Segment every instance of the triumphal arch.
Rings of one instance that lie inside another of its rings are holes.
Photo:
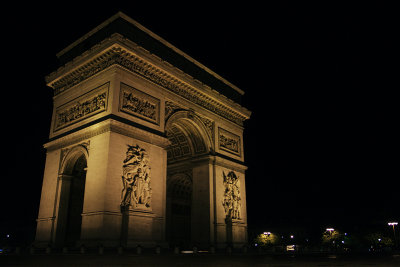
[[[49,140],[44,146],[47,152],[39,214],[37,221],[36,244],[60,247],[87,246],[122,247],[181,246],[214,247],[241,246],[247,242],[247,231],[245,170],[243,150],[243,122],[250,117],[250,111],[240,105],[240,99],[244,92],[124,14],[118,13],[57,54],[62,66],[46,77],[47,85],[54,90],[54,105]]]

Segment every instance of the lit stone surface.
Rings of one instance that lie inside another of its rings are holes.
[[[250,117],[249,111],[211,87],[207,82],[231,88],[233,94],[242,95],[242,91],[122,13],[118,13],[88,34],[59,53],[60,57],[70,56],[71,60],[47,77],[47,84],[54,89],[54,109],[49,142],[44,145],[47,151],[40,208],[37,223],[36,244],[40,245],[96,247],[100,244],[106,247],[167,246],[194,247],[211,247],[242,246],[247,240],[247,231],[245,171],[243,148],[243,121]],[[81,45],[92,38],[100,38],[103,28],[110,27],[117,21],[123,21],[169,52],[185,59],[191,67],[186,70],[165,61],[162,55],[139,45],[132,36],[124,36],[119,32],[105,37],[94,46],[73,56]],[[191,69],[199,69],[208,75],[210,80],[200,81],[188,74]]]

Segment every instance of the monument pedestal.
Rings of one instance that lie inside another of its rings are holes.
[[[226,235],[227,239],[226,243],[228,247],[229,246],[233,248],[242,248],[245,243],[244,241],[247,240],[247,226],[243,221],[234,219],[228,218],[226,220]]]
[[[102,246],[105,247],[117,247],[121,244],[119,239],[122,220],[122,214],[117,212],[91,212],[89,213],[82,214],[82,229],[80,241],[79,241],[77,246],[94,247]]]
[[[126,247],[136,247],[140,245],[142,247],[156,247],[156,242],[153,237],[153,233],[152,231],[154,224],[154,218],[156,217],[154,213],[145,209],[139,209],[130,210],[124,213],[124,217],[126,228],[123,230],[127,232],[122,232],[122,235],[125,235],[124,240]]]

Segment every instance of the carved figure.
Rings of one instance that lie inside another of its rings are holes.
[[[151,198],[150,175],[149,158],[145,149],[141,148],[137,145],[133,146],[128,145],[128,149],[126,153],[126,158],[123,162],[123,174],[122,178],[123,184],[123,188],[121,196],[121,207],[125,207],[130,206],[137,207],[140,203],[146,207],[150,207],[151,203]]]
[[[226,216],[228,218],[239,219],[241,218],[241,214],[240,212],[241,208],[240,185],[240,180],[238,176],[232,171],[230,171],[226,176],[224,171],[223,174],[223,181],[225,188],[224,193],[224,197],[222,203],[224,207]]]

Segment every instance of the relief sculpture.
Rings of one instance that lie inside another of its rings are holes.
[[[218,128],[219,132],[219,147],[220,149],[239,156],[241,155],[240,150],[240,145],[241,147],[240,141],[240,137],[235,134],[232,133],[221,128]]]
[[[155,121],[156,119],[156,105],[155,105],[148,101],[144,100],[141,99],[131,93],[127,92],[123,92],[123,98],[122,109],[126,109],[134,113],[136,113]]]
[[[138,117],[147,121],[149,121],[158,125],[160,118],[160,100],[125,84],[121,83],[121,89],[120,110],[131,115]]]
[[[225,188],[224,193],[224,197],[222,203],[224,207],[226,216],[228,218],[237,219],[241,219],[241,211],[240,213],[241,208],[240,185],[240,178],[236,175],[234,171],[230,171],[226,176],[224,171],[223,174],[223,183]]]
[[[108,89],[108,84],[107,84],[100,87],[100,90],[103,89],[101,92],[93,93],[89,93],[75,100],[56,110],[55,119],[55,130],[58,130],[71,124],[79,121],[106,110],[107,106],[108,91],[103,91]]]
[[[151,174],[150,175],[149,157],[145,149],[141,148],[137,145],[133,146],[128,145],[128,148],[126,154],[126,158],[123,162],[123,174],[122,178],[123,184],[123,188],[121,198],[121,207],[128,207],[130,206],[134,208],[140,207],[144,207],[149,208],[151,204],[151,199],[152,191],[150,186]]]
[[[234,152],[238,153],[239,150],[238,143],[236,140],[225,136],[226,135],[221,134],[220,137],[220,145],[221,147]]]

